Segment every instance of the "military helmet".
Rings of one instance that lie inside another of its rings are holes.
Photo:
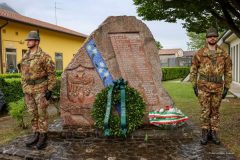
[[[40,42],[40,37],[38,32],[36,31],[30,31],[28,34],[27,38],[25,39],[26,41],[31,40],[39,40]]]
[[[218,37],[218,32],[216,28],[212,27],[211,27],[207,30],[206,35],[207,39],[209,37],[213,37],[211,36],[215,37]]]

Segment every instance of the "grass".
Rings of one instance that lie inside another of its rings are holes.
[[[240,158],[240,125],[240,99],[234,99],[230,98],[225,101],[222,102],[220,110],[220,127],[219,136],[223,144],[232,152],[239,158]],[[190,120],[191,120],[197,125],[200,127],[200,119],[199,121],[200,113],[200,106],[197,99],[194,94],[191,83],[177,83],[173,81],[167,81],[162,83],[164,87],[172,98],[175,103],[176,106],[185,114],[189,116]]]
[[[27,124],[28,127],[26,129],[22,129],[22,128],[18,126],[18,124],[16,120],[6,115],[2,115],[2,117],[0,117],[0,145],[3,145],[8,143],[14,139],[15,139],[24,135],[31,134],[32,132],[30,125],[31,120],[29,115],[27,115],[24,119],[24,120]],[[55,119],[59,117],[58,113],[49,115],[49,123],[52,123]]]
[[[4,125],[6,126],[1,125],[0,132],[0,145],[6,144],[10,141],[20,136],[25,135],[31,133],[31,131],[28,127],[28,129],[24,129],[24,130],[19,127],[18,127],[17,123],[13,120],[8,120],[7,124]]]

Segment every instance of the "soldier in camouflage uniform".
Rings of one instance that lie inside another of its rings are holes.
[[[232,62],[228,53],[227,53],[221,48],[217,44],[218,33],[216,29],[211,27],[207,30],[206,37],[206,46],[198,51],[194,56],[192,62],[190,73],[190,81],[192,82],[195,94],[198,98],[201,106],[201,118],[200,116],[201,121],[202,135],[201,144],[205,145],[211,139],[216,144],[220,144],[220,141],[217,135],[220,120],[219,119],[219,110],[221,102],[226,96],[229,88],[232,81]]]
[[[48,124],[48,118],[47,109],[52,92],[56,82],[55,71],[55,67],[54,63],[49,55],[42,51],[42,50],[39,46],[40,38],[38,32],[34,31],[30,31],[26,40],[29,51],[24,54],[22,59],[18,66],[22,74],[21,76],[22,80],[22,87],[23,89],[25,102],[29,112],[32,117],[32,128],[34,133],[33,137],[26,142],[26,146],[30,147],[36,144],[37,149],[41,149],[46,147]]]

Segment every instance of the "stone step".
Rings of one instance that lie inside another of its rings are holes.
[[[89,127],[85,127],[67,126],[63,126],[63,122],[62,119],[55,119],[53,123],[49,125],[49,135],[51,138],[72,139],[72,138],[77,139],[81,139],[89,137],[92,137],[105,138],[102,131],[95,128],[93,127],[95,126]],[[185,125],[178,128],[167,129],[163,130],[155,126],[149,125],[143,126],[132,133],[129,137],[134,138],[134,139],[141,138],[156,139],[160,139],[164,137],[170,137],[170,135],[176,135],[176,134],[181,138],[192,138],[193,134],[192,132],[197,130],[193,130],[191,122],[187,122]],[[200,133],[199,131],[198,134]]]

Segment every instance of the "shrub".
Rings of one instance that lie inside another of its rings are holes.
[[[5,97],[6,103],[14,102],[19,100],[23,97],[23,93],[21,84],[21,80],[16,78],[8,79],[4,79],[0,77],[0,87]],[[57,82],[55,87],[53,91],[53,96],[55,100],[59,100],[60,95],[61,79],[57,78]]]
[[[61,76],[63,72],[64,71],[58,70],[56,71],[56,75],[58,78],[61,77]]]
[[[27,111],[23,98],[21,98],[21,99],[15,102],[13,102],[9,103],[9,113],[11,117],[17,120],[19,126],[23,128],[23,129],[27,128],[27,126],[25,122],[24,121],[24,117],[26,116],[27,112]]]
[[[21,74],[19,73],[12,73],[8,74],[0,74],[0,78],[6,79],[7,77],[7,79],[16,78],[21,78]],[[57,77],[61,77],[61,75],[63,71],[59,70],[57,72],[56,70],[56,75]]]
[[[20,79],[16,79],[7,81],[2,78],[0,78],[0,87],[5,97],[6,102],[7,104],[11,102],[14,102],[20,100],[23,96],[23,95]]]
[[[175,79],[180,78],[184,78],[189,74],[190,70],[190,68],[188,67],[163,67],[162,70],[162,76],[163,74],[162,79],[163,81]]]
[[[12,73],[10,74],[0,74],[0,78],[5,78],[3,79],[8,78],[21,78],[21,77],[20,73]]]

